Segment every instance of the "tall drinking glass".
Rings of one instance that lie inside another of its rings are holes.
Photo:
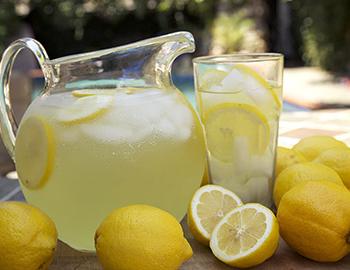
[[[260,54],[239,54],[198,57],[193,60],[194,64],[196,95],[197,103],[206,136],[209,174],[211,183],[223,186],[233,191],[245,202],[256,202],[272,207],[272,193],[274,178],[274,169],[279,117],[282,107],[283,55],[274,53],[262,53]]]

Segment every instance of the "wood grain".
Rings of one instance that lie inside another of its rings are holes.
[[[281,239],[279,247],[275,255],[267,261],[260,265],[250,269],[259,270],[350,270],[350,255],[344,258],[340,261],[336,263],[318,263],[307,259],[295,253]],[[94,253],[85,253],[74,250],[60,241],[54,261],[49,270],[102,270],[102,269]],[[182,223],[186,237],[189,241],[193,249],[194,253],[193,257],[181,267],[181,270],[233,270],[237,268],[230,267],[220,262],[213,256],[208,247],[204,247],[195,240],[193,238],[188,231],[187,226],[184,221]]]

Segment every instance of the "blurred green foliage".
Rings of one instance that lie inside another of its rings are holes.
[[[305,62],[312,65],[319,66],[325,69],[336,72],[350,72],[350,0],[320,0],[316,1],[312,0],[293,0],[292,5],[297,21],[297,25],[300,31],[302,57]]]
[[[203,47],[205,51],[196,50],[200,53],[207,53],[210,48],[210,43],[213,36],[213,43],[220,45],[225,53],[241,48],[242,38],[247,27],[253,28],[254,20],[246,18],[240,10],[247,2],[255,4],[256,0],[167,0],[0,0],[0,50],[4,47],[7,38],[19,21],[26,22],[32,26],[35,36],[45,47],[52,58],[64,55],[114,46],[149,37],[178,30],[189,30],[195,35],[198,44],[207,43]],[[231,33],[223,38],[220,33]],[[225,13],[236,14],[237,10],[237,15],[231,16],[225,15]]]
[[[212,37],[211,52],[217,54],[239,52],[262,52],[266,50],[266,43],[262,35],[256,28],[256,21],[250,17],[248,15],[245,9],[240,9],[236,12],[231,14],[221,14],[214,20],[212,28]]]
[[[36,38],[42,42],[51,57],[55,57],[84,50],[88,51],[98,48],[109,47],[179,29],[199,32],[207,26],[214,17],[216,12],[216,0],[211,0],[0,0],[0,50],[4,47],[7,38],[14,31],[13,22],[26,22],[32,26]],[[234,2],[242,0],[230,0]]]

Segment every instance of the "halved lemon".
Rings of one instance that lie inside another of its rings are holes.
[[[30,189],[34,189],[43,186],[50,176],[53,168],[55,152],[55,146],[53,132],[51,126],[43,118],[36,116],[30,116],[21,123],[16,139],[15,150],[15,160],[17,172],[20,180],[24,186]]]
[[[82,97],[74,101],[71,105],[64,108],[60,111],[57,117],[58,120],[66,124],[76,124],[89,121],[94,119],[99,116],[103,115],[108,109],[111,105],[113,100],[113,96],[107,95],[92,95],[83,97]]]
[[[233,103],[224,103],[215,106],[207,112],[204,118],[204,122],[207,140],[208,149],[211,155],[224,162],[231,162],[234,160],[235,150],[242,142],[248,145],[249,154],[261,154],[265,152],[265,150],[269,143],[270,135],[270,129],[266,117],[255,107],[247,104]]]
[[[190,203],[188,214],[188,222],[189,228],[193,236],[200,242],[208,246],[212,231],[219,221],[223,218],[225,214],[229,212],[236,207],[242,205],[240,198],[232,192],[220,186],[214,185],[205,185],[196,191]]]
[[[245,268],[254,266],[263,262],[272,256],[275,252],[278,246],[279,238],[279,229],[277,219],[271,210],[259,204],[251,203],[239,207],[228,213],[217,225],[213,231],[210,241],[210,247],[213,253],[218,259],[227,264],[236,267]]]
[[[113,95],[116,93],[116,89],[83,89],[79,90],[74,90],[71,92],[73,96],[78,97],[82,97],[98,95]]]

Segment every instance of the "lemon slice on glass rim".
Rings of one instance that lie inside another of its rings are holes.
[[[42,187],[46,182],[50,176],[53,169],[55,150],[55,145],[53,132],[51,126],[43,118],[36,116],[31,116],[23,121],[21,124],[16,138],[15,151],[16,170],[23,185],[29,189],[34,189]]]
[[[235,152],[235,148],[238,148],[242,142],[246,143],[250,154],[263,154],[268,146],[270,138],[270,128],[267,119],[261,111],[254,106],[238,103],[222,103],[211,108],[204,116],[203,122],[205,127],[208,149],[211,155],[224,162],[230,162],[234,161]]]
[[[192,234],[197,240],[203,244],[208,245],[212,231],[217,224],[224,216],[227,213],[236,207],[242,205],[242,202],[239,197],[229,190],[217,185],[205,185],[196,191],[191,201],[188,211],[188,222],[189,228]]]
[[[275,252],[278,246],[279,238],[279,228],[277,219],[271,210],[259,204],[254,203],[250,203],[242,206],[238,207],[227,214],[217,225],[213,231],[210,241],[210,247],[213,253],[218,259],[227,264],[236,267],[245,268],[254,266],[263,262],[272,256]]]

